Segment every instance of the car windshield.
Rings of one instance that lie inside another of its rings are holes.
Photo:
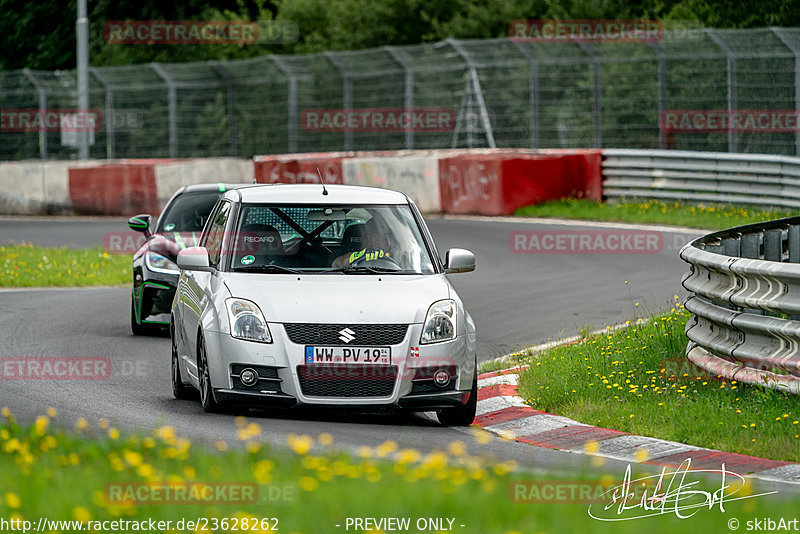
[[[168,207],[159,219],[157,233],[170,232],[201,232],[220,194],[219,190],[203,192],[185,193],[177,197]]]
[[[391,273],[402,274],[431,274],[435,272],[434,263],[409,205],[367,205],[347,206],[243,204],[239,214],[235,233],[229,245],[232,252],[231,270],[239,272],[275,273],[307,272],[357,274]]]

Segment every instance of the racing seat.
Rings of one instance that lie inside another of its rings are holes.
[[[274,226],[266,224],[249,224],[241,227],[239,249],[236,257],[241,258],[250,255],[255,256],[255,264],[268,264],[274,261],[275,257],[283,255],[283,248],[281,235]]]
[[[363,249],[362,242],[366,224],[359,222],[357,223],[352,223],[346,227],[342,235],[342,244],[331,253],[328,264],[341,255],[347,254]]]

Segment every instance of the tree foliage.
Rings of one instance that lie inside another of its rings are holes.
[[[626,0],[185,0],[179,4],[153,0],[91,0],[89,4],[90,34],[90,63],[95,66],[242,58],[274,53],[296,53],[367,48],[438,41],[451,36],[459,38],[486,38],[507,36],[509,22],[518,19],[658,19],[670,24],[728,28],[747,28],[771,26],[800,26],[800,0],[646,0],[642,1]],[[26,68],[51,70],[75,68],[75,28],[76,0],[30,2],[26,0],[0,0],[0,27],[3,37],[0,43],[0,70]],[[224,20],[294,23],[299,31],[296,42],[280,44],[214,45],[122,45],[106,43],[103,33],[104,23],[114,20]]]

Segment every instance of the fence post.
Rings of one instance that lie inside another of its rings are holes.
[[[170,158],[178,158],[178,152],[177,114],[177,86],[160,64],[156,63],[150,63],[150,66],[155,72],[166,83],[168,90],[168,98],[169,134],[169,150]]]
[[[659,97],[658,101],[659,107],[658,111],[659,137],[659,147],[662,149],[668,149],[667,142],[666,133],[661,123],[661,118],[667,106],[667,82],[666,55],[662,47],[657,43],[647,43],[653,49],[657,56],[658,68],[658,83]]]
[[[105,94],[105,119],[103,122],[106,132],[106,158],[111,159],[115,158],[115,130],[116,126],[114,123],[114,94],[113,89],[109,81],[94,67],[89,67],[89,73],[93,75],[104,88]]]
[[[578,42],[578,46],[590,57],[593,64],[593,76],[594,80],[593,87],[593,106],[594,128],[594,148],[602,148],[602,127],[601,118],[602,114],[601,101],[600,70],[599,58],[593,48],[588,43]]]
[[[772,27],[771,30],[794,55],[794,91],[795,111],[800,110],[800,48],[787,36],[782,28]],[[795,155],[800,156],[800,128],[795,133],[796,150]]]
[[[30,69],[26,68],[22,70],[26,77],[36,89],[38,96],[39,112],[42,118],[45,117],[47,105],[47,94],[46,89],[42,83],[38,80],[33,72]],[[42,121],[39,132],[39,145],[40,159],[46,160],[48,156],[47,135],[44,123]]]
[[[734,51],[723,38],[719,36],[715,30],[707,28],[704,31],[725,53],[727,57],[727,101],[729,117],[728,118],[728,151],[733,153],[738,152],[738,136],[731,126],[730,122],[733,113],[737,111],[738,104],[737,100],[736,65],[736,59]]]
[[[330,62],[340,70],[344,78],[344,86],[343,105],[344,109],[348,111],[352,109],[352,84],[351,73],[333,52],[325,51],[324,55],[328,58]],[[344,137],[344,149],[347,153],[353,150],[353,133],[349,128],[345,128]]]
[[[414,92],[414,73],[413,68],[409,62],[392,46],[384,46],[383,48],[390,54],[395,61],[403,67],[405,74],[405,81],[404,104],[406,112],[411,117],[413,112]],[[413,121],[409,121],[409,125],[406,129],[406,133],[405,142],[407,151],[414,149],[414,136]]]
[[[288,136],[287,149],[288,153],[297,153],[297,126],[298,122],[297,105],[297,78],[295,74],[283,58],[282,56],[276,55],[270,55],[271,58],[288,79],[288,111],[287,115],[288,119],[287,130]]]
[[[233,157],[238,154],[238,125],[236,117],[235,108],[236,103],[235,96],[235,90],[232,76],[230,74],[219,61],[214,61],[209,64],[213,71],[225,81],[227,92],[227,102],[229,138],[229,154]]]
[[[477,69],[473,59],[458,41],[451,37],[446,40],[466,62],[469,70],[469,74],[472,84],[472,88],[475,92],[475,96],[477,100],[486,137],[489,148],[496,149],[496,144],[494,139],[492,126],[490,122],[477,73]]]
[[[530,73],[529,84],[530,135],[530,148],[539,148],[539,120],[540,122],[539,107],[538,78],[538,62],[529,49],[516,40],[511,40],[524,55],[525,55],[529,62]]]

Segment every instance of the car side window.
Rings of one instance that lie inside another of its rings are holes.
[[[223,201],[215,213],[214,217],[207,236],[205,246],[208,251],[210,264],[215,266],[219,263],[221,247],[224,235],[224,231],[230,212],[230,202]]]

